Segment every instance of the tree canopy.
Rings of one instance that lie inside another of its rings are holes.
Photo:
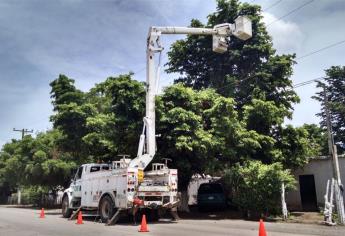
[[[20,186],[35,186],[33,185],[45,186],[53,190],[60,186],[64,186],[69,182],[72,171],[76,166],[74,160],[70,160],[69,156],[63,153],[58,150],[57,141],[62,134],[57,130],[53,130],[45,133],[39,133],[35,139],[30,136],[25,136],[23,140],[13,140],[11,142],[4,145],[0,154],[0,185],[4,185],[6,183],[13,188]]]
[[[327,105],[330,113],[330,120],[332,124],[332,130],[334,137],[335,142],[338,148],[338,152],[344,152],[345,150],[345,91],[345,66],[333,66],[326,70],[326,75],[322,81],[319,81],[317,86],[321,89],[313,98],[320,102],[322,107],[321,112],[317,114],[322,120],[320,124],[325,129],[327,129],[325,106],[326,108],[325,100],[325,96],[327,97],[328,103]]]

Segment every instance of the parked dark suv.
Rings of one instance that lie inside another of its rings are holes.
[[[227,205],[226,201],[226,197],[222,185],[218,183],[203,183],[205,184],[201,184],[198,190],[197,201],[198,205],[198,209],[202,211],[205,210],[225,209]]]

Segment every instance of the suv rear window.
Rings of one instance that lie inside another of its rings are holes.
[[[223,189],[221,185],[219,184],[201,184],[198,190],[198,194],[206,194],[219,193],[223,193]]]

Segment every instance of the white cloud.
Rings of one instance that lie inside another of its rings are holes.
[[[299,26],[295,23],[287,21],[282,20],[278,20],[278,18],[272,14],[264,11],[263,16],[264,16],[263,20],[267,27],[268,32],[272,36],[273,40],[274,47],[277,49],[278,53],[291,53],[298,52],[302,45],[305,36],[302,32]]]

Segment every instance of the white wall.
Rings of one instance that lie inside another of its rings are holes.
[[[212,177],[208,175],[204,177],[203,177],[200,175],[194,175],[191,180],[188,187],[188,205],[197,205],[197,196],[198,190],[201,184],[213,182],[220,179],[220,177]]]
[[[323,207],[324,203],[324,197],[326,189],[327,180],[332,178],[333,169],[332,168],[332,163],[330,159],[316,159],[311,161],[302,169],[295,171],[294,173],[297,183],[299,179],[299,175],[314,175],[316,194],[317,199],[318,207]],[[288,210],[302,210],[302,207],[300,195],[300,188],[299,183],[296,184],[297,189],[293,191],[287,193],[286,199]],[[345,158],[339,158],[339,164],[341,176],[342,183],[345,184]]]

